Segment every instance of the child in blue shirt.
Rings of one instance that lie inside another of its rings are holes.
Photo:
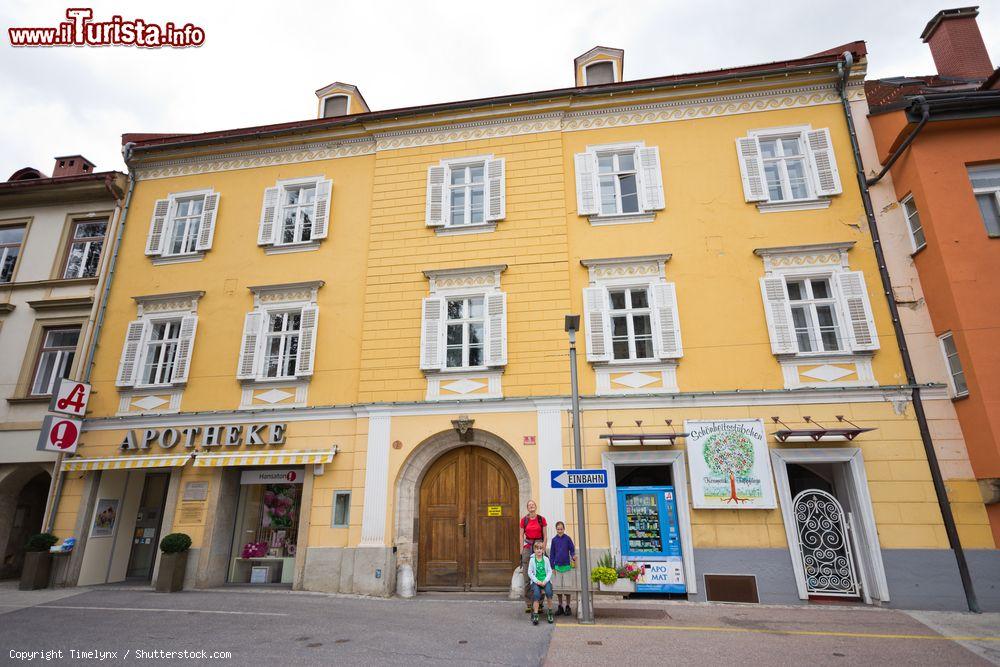
[[[565,533],[565,524],[560,520],[555,526],[557,535],[551,540],[550,559],[554,571],[553,578],[557,588],[566,589],[573,588],[574,582],[572,576],[567,574],[575,567],[576,560],[575,547],[573,540]],[[570,608],[571,594],[558,594],[558,603],[555,615],[573,616]]]

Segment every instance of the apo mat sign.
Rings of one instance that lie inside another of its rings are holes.
[[[707,509],[774,509],[776,502],[770,460],[763,421],[756,420],[713,421],[685,421],[686,441],[691,482],[693,507]]]

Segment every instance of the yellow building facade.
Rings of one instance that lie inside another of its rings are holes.
[[[833,594],[880,604],[961,607],[964,602],[867,227],[839,87],[840,51],[777,64],[634,82],[622,81],[622,52],[598,47],[575,61],[575,88],[389,112],[368,112],[356,88],[339,83],[316,93],[343,95],[349,115],[328,116],[323,96],[318,120],[230,132],[141,138],[125,145],[133,182],[118,259],[95,358],[94,386],[80,455],[67,459],[55,532],[81,539],[68,576],[81,585],[153,577],[157,542],[170,531],[192,536],[186,586],[277,583],[308,590],[385,595],[423,590],[508,590],[519,561],[518,521],[531,498],[549,523],[579,533],[571,495],[552,486],[552,472],[573,467],[566,314],[582,314],[578,366],[585,468],[608,469],[609,488],[586,491],[590,552],[643,563],[664,578],[639,585],[697,600],[722,599],[727,575],[761,601],[798,602]],[[985,512],[974,479],[946,479],[960,538],[967,550],[993,547]],[[816,574],[807,512],[824,513],[837,525],[845,569]],[[857,45],[847,98],[862,100],[863,45]],[[922,392],[932,428],[947,389],[927,386]],[[650,502],[661,522],[641,519]]]

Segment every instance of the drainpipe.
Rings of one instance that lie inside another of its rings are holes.
[[[858,185],[862,199],[875,252],[883,289],[890,311],[894,332],[907,380],[912,392],[912,400],[926,457],[930,470],[938,504],[941,512],[950,547],[954,552],[969,611],[976,613],[980,611],[964,552],[958,534],[936,453],[934,448],[915,375],[898,311],[891,288],[891,282],[884,256],[861,156],[856,131],[847,96],[847,84],[854,57],[850,52],[844,52],[843,62],[838,64],[840,75],[839,91],[852,145]],[[914,132],[904,145],[915,136]]]
[[[930,107],[924,96],[916,96],[913,104],[921,109],[921,117],[917,125],[902,143],[897,148],[889,158],[878,175],[866,181],[866,186],[870,188],[880,181],[889,171],[897,160],[918,135],[930,118]]]
[[[109,269],[103,285],[97,319],[90,342],[86,359],[83,368],[82,383],[89,383],[93,368],[93,362],[100,333],[103,327],[111,284],[118,258],[128,211],[134,187],[135,179],[133,173],[130,169],[128,185],[123,206],[121,211],[113,253],[109,261]],[[53,530],[57,508],[60,501],[64,478],[61,467],[65,455],[58,453],[55,465],[50,496],[51,501],[46,507],[44,531],[49,533]],[[127,166],[135,142],[131,142],[122,147],[123,158]]]

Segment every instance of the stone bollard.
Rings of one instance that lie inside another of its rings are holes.
[[[519,565],[514,571],[511,581],[511,585],[509,595],[509,599],[514,600],[520,600],[524,599],[526,581]]]
[[[402,563],[397,570],[397,576],[396,589],[397,595],[403,598],[411,598],[415,597],[415,581],[412,566],[408,563]]]

